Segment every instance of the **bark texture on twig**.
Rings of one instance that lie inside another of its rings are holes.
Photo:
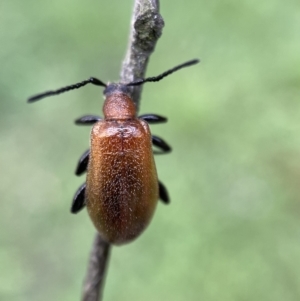
[[[121,82],[126,83],[131,82],[137,79],[145,77],[146,69],[150,55],[154,50],[157,40],[161,35],[164,22],[159,12],[159,0],[135,0],[134,8],[131,23],[131,29],[128,47],[121,71]],[[102,300],[102,294],[104,285],[105,275],[108,263],[111,246],[103,240],[99,234],[96,234],[95,240],[92,249],[86,277],[83,288],[82,301],[98,301]],[[142,90],[142,86],[130,87],[132,98],[138,110]]]
[[[133,15],[131,22],[131,30],[128,47],[121,72],[121,82],[126,83],[145,77],[146,70],[149,58],[155,47],[157,41],[161,35],[164,24],[163,18],[159,13],[159,0],[136,0],[135,3]],[[130,87],[133,100],[138,110],[142,90],[142,86],[136,86],[134,87]]]
[[[108,264],[111,246],[101,238],[100,234],[96,234],[90,257],[88,269],[83,289],[82,301],[96,301],[101,300],[102,292],[104,285],[106,268]]]

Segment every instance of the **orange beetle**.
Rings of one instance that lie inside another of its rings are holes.
[[[94,124],[91,133],[90,149],[85,152],[79,160],[75,175],[80,175],[87,170],[86,182],[76,191],[71,208],[71,213],[78,213],[85,205],[96,228],[100,234],[107,242],[118,245],[129,242],[139,236],[149,223],[153,215],[159,198],[165,203],[170,203],[166,188],[158,179],[152,149],[152,144],[160,148],[162,153],[170,152],[171,148],[164,140],[151,134],[148,123],[166,122],[168,120],[160,115],[148,114],[137,117],[135,104],[131,98],[129,87],[160,80],[166,76],[184,67],[196,64],[199,60],[192,60],[166,71],[159,76],[138,80],[127,84],[115,83],[106,84],[93,77],[79,83],[65,87],[55,91],[49,91],[29,98],[27,102],[34,102],[45,97],[55,95],[84,86],[89,83],[104,87],[105,102],[103,107],[104,119],[91,115],[84,116],[76,120],[75,124]]]

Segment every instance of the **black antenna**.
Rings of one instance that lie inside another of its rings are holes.
[[[68,86],[64,87],[54,91],[48,91],[34,96],[29,98],[27,103],[31,103],[39,100],[46,97],[60,94],[74,89],[78,89],[90,83],[98,86],[102,86],[107,87],[107,85],[98,79],[93,77],[92,77],[87,80],[81,81],[83,82],[78,83]]]
[[[125,85],[128,86],[135,86],[144,84],[146,82],[155,82],[159,81],[165,77],[180,69],[193,65],[199,63],[200,60],[196,59],[194,59],[177,66],[159,75],[154,77],[150,77],[145,79],[140,79],[127,84]]]

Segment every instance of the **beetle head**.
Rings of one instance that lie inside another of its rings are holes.
[[[136,113],[136,107],[131,98],[129,88],[125,85],[118,83],[109,83],[104,90],[105,100],[103,107],[103,112],[106,119],[127,119],[134,118]]]
[[[126,85],[119,83],[108,83],[106,87],[103,92],[103,94],[107,97],[111,95],[112,94],[116,93],[120,93],[127,94],[129,96],[130,96],[130,92],[128,87]]]

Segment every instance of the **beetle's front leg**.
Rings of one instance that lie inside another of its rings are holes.
[[[75,120],[75,124],[78,125],[92,125],[101,120],[103,119],[99,116],[93,115],[86,115],[84,116],[83,116]]]
[[[138,117],[144,120],[150,124],[164,123],[167,122],[167,118],[159,115],[153,114],[145,114],[138,116]]]

